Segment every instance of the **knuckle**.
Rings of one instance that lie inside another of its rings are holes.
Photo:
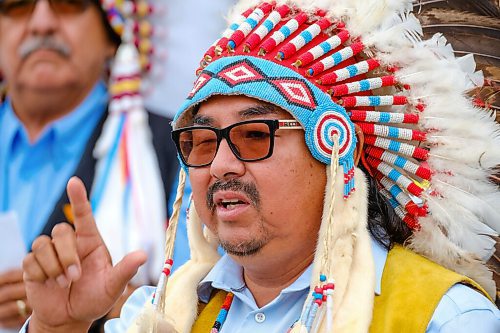
[[[24,281],[42,281],[46,279],[46,277],[39,265],[33,253],[31,253],[25,257],[23,261],[23,275],[22,277]]]
[[[52,230],[52,234],[51,232],[53,238],[63,237],[74,232],[71,226],[67,223],[63,222],[64,223],[60,223],[56,224]]]
[[[38,251],[34,252],[37,262],[41,268],[47,275],[51,277],[55,277],[62,273],[62,270],[57,256],[53,244],[49,243],[50,244],[45,245],[41,248]]]
[[[40,235],[42,236],[37,237],[32,244],[32,248],[33,252],[35,252],[45,247],[49,244],[51,243],[51,239],[49,236],[45,235]]]
[[[59,265],[58,265],[54,263],[49,263],[51,264],[44,265],[43,268],[44,272],[49,276],[52,277],[56,277],[63,273],[63,272]]]
[[[26,271],[30,266],[34,264],[35,260],[35,258],[33,253],[29,253],[29,254],[25,256],[22,263],[23,271]]]
[[[38,265],[39,264],[35,263],[34,264],[26,268],[23,275],[24,281],[44,281],[48,278],[47,277],[43,271]]]
[[[74,263],[77,257],[76,241],[70,238],[64,238],[60,239],[54,239],[53,241],[54,247],[60,262],[64,267]]]

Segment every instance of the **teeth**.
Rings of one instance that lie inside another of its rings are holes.
[[[221,201],[221,205],[225,207],[225,208],[230,210],[235,209],[237,205],[241,203],[242,202],[237,199],[226,199]]]
[[[225,204],[234,204],[239,202],[239,200],[237,199],[231,199],[227,200],[222,200],[222,203]]]
[[[236,205],[230,204],[229,203],[226,207],[226,209],[231,210],[235,209],[236,207]]]

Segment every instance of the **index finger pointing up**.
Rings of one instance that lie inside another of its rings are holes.
[[[78,177],[72,177],[68,182],[67,187],[67,191],[74,217],[74,224],[76,232],[82,235],[90,236],[99,234],[92,212],[91,206],[87,196],[87,192],[83,183]]]

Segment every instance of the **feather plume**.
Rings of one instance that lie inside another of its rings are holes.
[[[367,47],[374,47],[383,52],[391,51],[394,47],[408,46],[419,43],[422,35],[422,29],[419,22],[413,14],[409,12],[402,13],[397,13],[392,15],[382,23],[380,27],[364,36],[362,40]]]
[[[414,233],[405,245],[410,249],[449,269],[469,277],[479,283],[492,298],[495,299],[495,285],[492,279],[492,273],[481,260],[452,243],[431,217],[426,217],[419,220],[421,226],[420,230]]]
[[[490,295],[494,295],[494,288],[491,278],[491,274],[481,260],[489,258],[494,250],[494,241],[491,237],[496,235],[500,229],[500,214],[497,207],[500,203],[500,192],[489,180],[493,168],[500,163],[500,126],[494,122],[490,114],[474,107],[464,96],[464,92],[477,84],[481,84],[482,76],[475,72],[475,64],[473,58],[469,56],[457,60],[452,56],[453,49],[446,44],[446,39],[440,35],[436,35],[429,41],[419,42],[412,48],[393,48],[391,53],[380,53],[376,56],[386,64],[397,64],[401,68],[396,74],[400,82],[409,85],[408,98],[413,104],[422,103],[426,106],[420,117],[419,128],[427,133],[427,139],[425,143],[429,149],[428,165],[433,171],[430,188],[423,197],[428,207],[429,215],[419,219],[421,230],[415,233],[407,244],[409,248],[450,269],[470,277],[482,285]]]
[[[441,226],[446,233],[447,237],[456,245],[471,253],[475,253],[479,257],[484,260],[489,259],[494,251],[495,242],[491,236],[495,236],[496,232],[482,221],[486,219],[481,215],[487,215],[479,209],[473,207],[474,202],[481,208],[489,206],[484,201],[477,197],[470,194],[464,194],[459,191],[460,195],[453,193],[452,188],[447,188],[445,184],[438,189],[446,195],[446,199],[436,197],[426,198],[429,209],[433,212],[434,223]],[[461,205],[454,202],[454,200],[468,200],[467,205]],[[491,215],[498,215],[494,212],[490,212]],[[455,227],[460,224],[460,228]]]
[[[347,26],[354,36],[363,36],[371,33],[376,30],[381,30],[380,25],[394,19],[394,14],[399,15],[397,14],[409,12],[412,8],[411,1],[407,0],[372,0],[368,1],[364,0],[351,1],[354,9],[350,14]]]
[[[443,59],[449,59],[454,58],[454,53],[452,45],[448,43],[446,37],[440,33],[435,33],[430,39],[426,40],[422,40],[420,46],[433,52],[438,58]]]

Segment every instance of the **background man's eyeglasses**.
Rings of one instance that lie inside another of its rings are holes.
[[[0,0],[0,14],[6,16],[15,17],[17,18],[31,15],[35,9],[36,5],[39,0]],[[92,0],[45,0],[48,1],[53,11],[58,14],[77,14],[83,12],[90,4]]]
[[[177,129],[172,132],[172,137],[183,162],[189,167],[203,167],[211,164],[215,157],[222,139],[225,138],[231,150],[238,159],[246,162],[263,160],[270,157],[273,152],[275,131],[278,129],[302,129],[299,122],[295,120],[250,120],[233,124],[225,128],[221,129],[208,126],[196,126]]]

